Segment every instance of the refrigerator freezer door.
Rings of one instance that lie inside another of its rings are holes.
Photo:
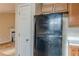
[[[43,15],[36,17],[36,34],[47,34],[58,35],[62,35],[62,23],[61,25],[62,19],[62,14],[49,14],[47,15]]]
[[[48,15],[49,23],[49,29],[50,33],[53,32],[55,33],[52,35],[59,35],[57,36],[62,35],[62,14],[50,14]]]

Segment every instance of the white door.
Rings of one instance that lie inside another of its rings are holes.
[[[19,55],[24,56],[29,56],[33,55],[33,50],[31,49],[33,49],[31,44],[32,38],[32,32],[31,34],[32,30],[32,9],[30,5],[26,5],[28,6],[20,6],[19,11],[19,21],[18,19],[19,23],[18,22],[19,26],[18,29],[19,27],[19,50],[20,48],[19,53],[20,51]]]

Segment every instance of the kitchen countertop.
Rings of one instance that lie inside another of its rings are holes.
[[[68,45],[70,45],[79,46],[79,40],[68,40]]]
[[[79,46],[79,36],[68,36],[67,39],[67,44],[70,45],[74,45]]]

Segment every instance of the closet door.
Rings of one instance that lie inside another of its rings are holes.
[[[20,38],[16,39],[18,42],[19,40],[18,45],[20,47],[16,47],[19,51],[19,54],[17,55],[24,56],[32,56],[33,54],[33,36],[32,38],[33,34],[32,36],[33,32],[32,34],[33,22],[32,23],[33,19],[33,15],[32,10],[33,12],[32,6],[29,4],[25,5],[22,5],[21,7],[21,5],[17,8],[19,9],[18,16],[17,15],[18,19],[15,20],[17,20],[16,25],[16,26],[19,28],[15,31],[19,33],[15,33],[19,36],[16,36]],[[20,49],[18,49],[18,48],[19,48]]]

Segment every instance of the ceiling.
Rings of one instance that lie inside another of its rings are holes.
[[[15,13],[15,4],[13,3],[0,3],[0,13]]]

